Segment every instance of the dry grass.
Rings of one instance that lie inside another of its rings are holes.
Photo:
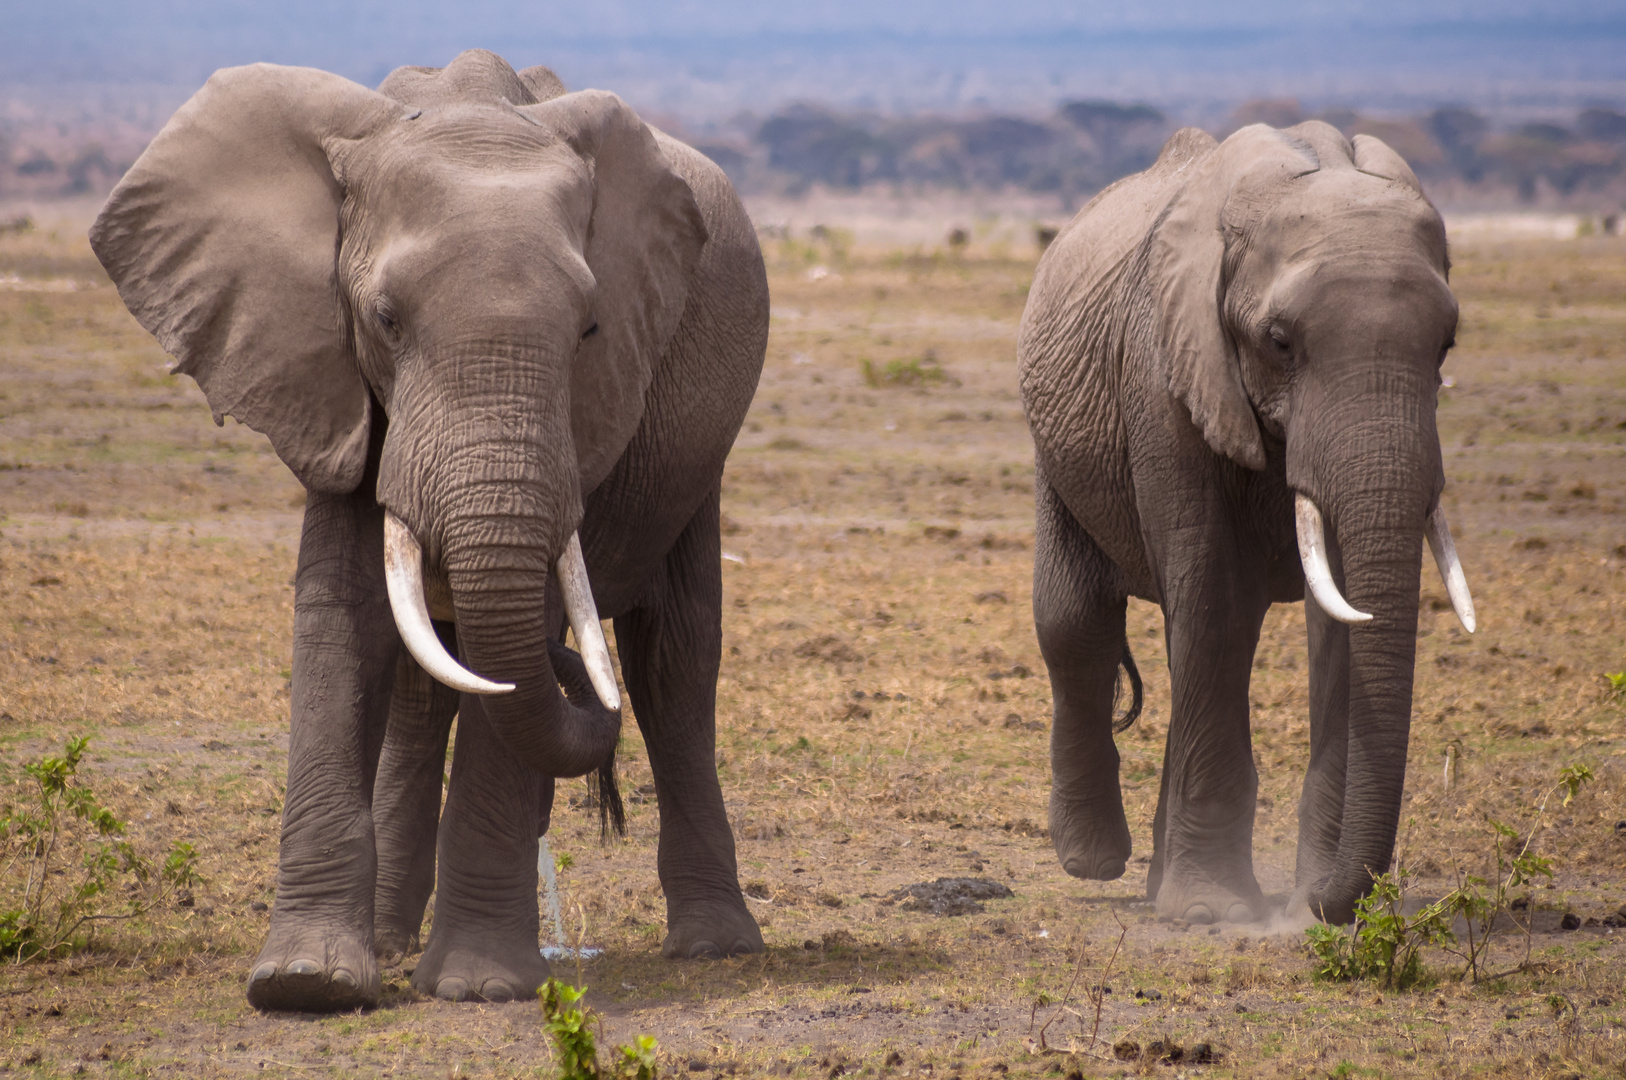
[[[561,876],[569,924],[607,952],[580,971],[612,1040],[654,1032],[676,1073],[968,1076],[1194,1072],[1215,1075],[1619,1075],[1626,1057],[1625,949],[1601,927],[1535,934],[1536,972],[1477,987],[1459,986],[1445,957],[1429,956],[1435,988],[1404,996],[1313,984],[1299,934],[1155,924],[1143,904],[1144,861],[1116,883],[1081,884],[1060,873],[1044,836],[1050,695],[1030,623],[1032,455],[1014,385],[1014,339],[1032,259],[850,251],[770,241],[775,310],[767,373],[725,479],[725,661],[720,694],[719,766],[739,840],[741,874],[770,948],[766,955],[712,964],[664,963],[653,804],[633,802],[627,841],[601,849],[591,813],[560,809],[550,843],[575,861]],[[0,754],[8,770],[77,733],[92,735],[92,780],[151,850],[183,838],[197,845],[206,879],[195,906],[105,934],[88,954],[0,973],[0,1066],[40,1075],[551,1075],[534,1006],[450,1006],[415,998],[396,969],[385,1006],[368,1014],[313,1018],[255,1015],[240,990],[271,896],[284,765],[292,571],[300,492],[260,438],[234,425],[216,430],[193,385],[161,374],[162,354],[126,315],[76,233],[0,238],[0,273],[93,284],[83,291],[0,291],[0,603]],[[1605,700],[1602,673],[1626,667],[1626,244],[1597,241],[1469,246],[1455,253],[1465,320],[1441,408],[1452,514],[1484,626],[1471,640],[1457,628],[1437,583],[1425,589],[1404,850],[1425,895],[1489,855],[1488,815],[1530,829],[1535,801],[1565,763],[1588,763],[1600,778],[1569,807],[1549,810],[1534,841],[1560,868],[1540,907],[1598,918],[1626,900],[1625,707]],[[1302,613],[1281,607],[1267,621],[1253,683],[1261,797],[1255,857],[1267,892],[1288,888],[1307,735]],[[1120,740],[1137,859],[1147,852],[1168,703],[1159,614],[1132,603],[1129,633],[1149,689],[1144,719]],[[988,876],[1016,891],[978,915],[938,918],[886,902],[898,886],[946,875]],[[1102,997],[1100,1053],[1042,1054],[1023,1044],[1085,966],[1046,1043],[1073,1046],[1095,1020],[1083,989],[1097,983],[1119,933],[1114,908],[1131,927]],[[1215,1047],[1218,1064],[1116,1060],[1111,1044]],[[929,354],[944,377],[915,385],[863,377]],[[650,780],[638,746],[625,755],[627,791]],[[1461,747],[1460,785],[1443,790],[1442,754]],[[1556,992],[1578,1008],[1555,1019],[1543,1002]]]

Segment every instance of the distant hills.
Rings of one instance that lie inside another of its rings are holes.
[[[815,185],[844,190],[883,185],[928,189],[1014,190],[1056,194],[1065,205],[1076,205],[1113,180],[1148,167],[1179,123],[1155,107],[1108,101],[1074,101],[1042,119],[996,114],[959,118],[932,115],[893,117],[802,106],[782,110],[731,139],[694,138],[695,144],[719,162],[743,190],[797,193]],[[1265,100],[1245,103],[1213,130],[1218,136],[1254,121],[1285,127],[1311,118],[1327,121],[1348,136],[1364,133],[1383,139],[1406,158],[1439,202],[1461,206],[1570,208],[1609,212],[1626,208],[1626,113],[1596,106],[1577,111],[1568,122],[1536,121],[1497,125],[1478,112],[1460,107],[1437,108],[1411,118],[1372,117],[1341,108],[1310,115],[1293,100]]]
[[[1148,166],[1180,123],[1161,109],[1144,104],[1088,100],[1066,102],[1046,116],[999,113],[894,115],[809,105],[791,105],[758,119],[743,113],[725,124],[686,130],[677,118],[657,118],[720,163],[743,192],[797,195],[817,186],[841,191],[880,187],[908,190],[1015,191],[1056,196],[1059,210],[1077,206],[1106,184]],[[1341,108],[1313,114],[1350,136],[1363,132],[1384,139],[1412,165],[1438,204],[1458,209],[1535,207],[1611,214],[1626,209],[1626,112],[1598,106],[1581,108],[1561,120],[1494,121],[1479,111],[1453,105],[1403,117],[1377,117]],[[83,109],[77,122],[0,115],[0,200],[104,194],[131,163],[168,112],[151,108],[134,110],[127,108]],[[1285,127],[1313,117],[1294,100],[1262,99],[1245,103],[1209,129],[1219,136],[1253,121]]]
[[[1284,124],[1317,115],[1348,133],[1368,131],[1396,145],[1443,203],[1617,209],[1623,201],[1621,116],[1626,113],[1626,8],[1617,0],[1271,0],[1219,6],[1200,0],[1145,0],[1115,5],[1049,0],[824,0],[807,4],[765,4],[755,0],[243,0],[0,0],[0,199],[105,192],[172,112],[217,67],[259,60],[319,67],[374,86],[397,64],[444,64],[465,47],[490,47],[518,67],[548,63],[569,86],[611,88],[656,122],[702,146],[748,191],[889,186],[1039,192],[1068,205],[1150,162],[1173,129],[1191,123],[1221,134],[1253,118]]]

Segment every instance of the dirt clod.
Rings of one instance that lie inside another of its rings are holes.
[[[972,914],[985,910],[981,901],[1014,897],[1014,893],[1005,885],[982,878],[952,877],[906,886],[893,893],[891,897],[901,910],[923,912],[941,916]]]
[[[1113,1049],[1114,1056],[1119,1060],[1128,1061],[1137,1060],[1141,1054],[1141,1046],[1133,1040],[1124,1039],[1114,1044]]]

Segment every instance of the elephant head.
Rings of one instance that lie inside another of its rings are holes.
[[[1344,921],[1392,856],[1403,785],[1411,706],[1421,543],[1427,536],[1461,621],[1472,632],[1475,614],[1439,503],[1444,477],[1435,419],[1439,368],[1454,339],[1458,311],[1449,288],[1445,228],[1409,167],[1382,142],[1364,135],[1349,141],[1326,124],[1311,122],[1283,132],[1255,125],[1217,145],[1192,146],[1183,182],[1143,247],[1169,385],[1213,451],[1252,471],[1281,472],[1294,495],[1303,578],[1313,599],[1312,623],[1327,616],[1327,648],[1313,649],[1312,694],[1332,695],[1348,726],[1331,814],[1307,792],[1303,815],[1331,817],[1316,824],[1337,855],[1307,868],[1302,843],[1300,895],[1322,917]]]
[[[593,91],[567,94],[543,68],[517,74],[492,53],[466,52],[445,70],[401,69],[377,93],[327,72],[262,64],[219,71],[173,118],[116,188],[92,230],[92,244],[132,312],[205,392],[218,424],[228,414],[268,437],[279,456],[312,491],[353,492],[376,464],[376,498],[385,508],[389,591],[404,641],[431,674],[466,692],[495,694],[485,710],[511,752],[548,776],[578,776],[608,761],[619,733],[619,700],[576,536],[586,494],[604,479],[639,425],[652,376],[683,311],[690,273],[708,236],[691,191],[664,158],[651,132],[617,96]],[[555,573],[597,694],[562,695],[558,679],[579,685],[582,673],[550,661],[547,597]],[[455,619],[466,671],[445,652],[430,626],[430,614]],[[380,412],[388,425],[379,450],[371,436]]]

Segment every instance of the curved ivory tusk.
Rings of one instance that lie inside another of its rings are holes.
[[[596,693],[605,708],[617,712],[620,708],[620,694],[603,631],[592,595],[578,534],[573,532],[555,567],[567,614],[579,651]]]
[[[425,600],[421,547],[405,524],[391,512],[386,511],[384,531],[386,581],[391,608],[403,643],[425,671],[442,683],[461,692],[485,695],[504,694],[516,689],[514,684],[492,682],[470,672],[448,654],[433,628]]]
[[[1307,585],[1315,600],[1331,618],[1347,624],[1357,624],[1371,621],[1372,615],[1355,610],[1345,599],[1334,582],[1325,550],[1325,537],[1320,511],[1308,497],[1300,493],[1295,495],[1295,512],[1298,546]]]
[[[1442,507],[1438,503],[1427,519],[1426,536],[1453,607],[1464,628],[1471,634],[1476,630],[1476,614],[1474,605]]]

